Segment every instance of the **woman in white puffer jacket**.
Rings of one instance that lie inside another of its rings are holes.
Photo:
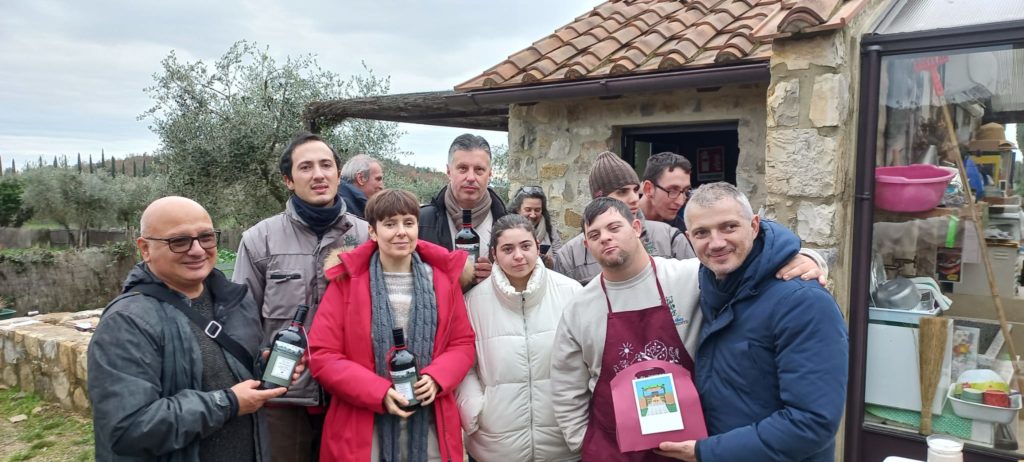
[[[519,215],[507,215],[496,221],[491,230],[490,254],[494,264],[490,277],[468,292],[465,298],[470,320],[476,335],[476,363],[455,392],[466,437],[466,448],[471,457],[481,462],[542,461],[576,461],[580,456],[568,448],[553,413],[549,381],[550,358],[554,335],[563,311],[581,288],[578,282],[545,268],[539,257],[539,251],[530,222]]]

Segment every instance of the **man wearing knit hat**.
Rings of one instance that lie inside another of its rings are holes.
[[[662,222],[646,220],[639,208],[640,199],[638,195],[640,180],[633,168],[616,154],[607,151],[598,155],[593,165],[589,178],[589,182],[592,198],[609,197],[623,201],[641,223],[641,241],[649,255],[679,259],[691,258],[695,256],[692,248],[682,231]],[[587,251],[581,234],[568,241],[555,254],[555,270],[584,284],[602,271],[597,260]]]
[[[580,452],[583,460],[621,461],[661,460],[650,451],[621,453],[617,440],[610,380],[627,367],[648,360],[662,360],[676,363],[692,372],[697,344],[703,315],[698,306],[698,270],[700,263],[696,258],[680,260],[649,255],[641,238],[643,229],[632,207],[612,197],[624,189],[636,203],[636,174],[631,175],[633,183],[620,186],[630,175],[605,153],[600,156],[595,169],[610,168],[591,175],[591,187],[596,197],[583,212],[583,234],[578,236],[597,262],[601,274],[578,292],[564,310],[553,340],[550,380],[551,408],[570,449]],[[798,254],[777,270],[776,277],[787,279],[798,276],[806,280],[816,278],[824,285],[824,265]]]

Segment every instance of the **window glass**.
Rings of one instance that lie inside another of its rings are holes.
[[[1010,344],[1001,329],[984,264],[987,257],[1017,353],[1024,354],[1024,298],[1020,297],[1021,261],[1021,167],[1019,122],[1024,122],[1024,50],[1016,46],[885,57],[882,62],[874,196],[875,204],[869,314],[865,425],[917,433],[931,410],[931,431],[956,436],[970,445],[1023,453],[1016,442],[1024,440],[1024,425],[1020,425],[1021,389],[1014,375]],[[981,215],[983,247],[968,208],[968,190],[974,193]],[[957,157],[965,159],[966,181],[958,168]]]

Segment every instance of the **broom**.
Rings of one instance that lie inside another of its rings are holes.
[[[920,318],[919,333],[919,374],[921,405],[921,413],[920,434],[929,436],[932,432],[932,404],[934,400],[940,378],[943,360],[947,353],[946,348],[948,327],[950,320],[945,318],[924,316]]]

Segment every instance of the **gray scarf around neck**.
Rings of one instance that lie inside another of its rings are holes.
[[[423,262],[415,251],[412,255],[413,294],[406,336],[407,349],[416,356],[418,370],[422,370],[431,362],[437,327],[437,306],[433,285],[431,268]],[[371,310],[372,335],[376,373],[390,380],[389,365],[390,355],[393,345],[392,331],[394,324],[389,295],[378,249],[371,258],[370,267]],[[430,426],[433,422],[433,407],[424,407],[417,410],[409,419],[408,453],[412,462],[425,462],[427,458],[427,440]],[[385,462],[399,462],[401,454],[399,443],[401,417],[389,414],[377,414],[374,420],[380,443],[381,460]]]

